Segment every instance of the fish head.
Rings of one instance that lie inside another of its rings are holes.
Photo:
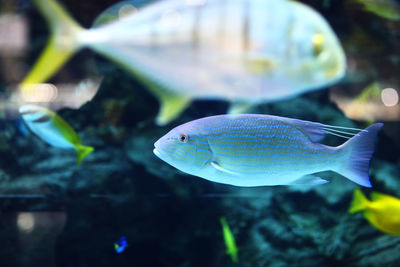
[[[31,104],[25,104],[19,108],[19,112],[25,122],[29,124],[29,123],[42,120],[45,119],[49,119],[52,115],[52,113],[47,109],[46,108]]]
[[[297,8],[299,12],[296,12],[294,21],[298,21],[298,23],[293,23],[287,32],[288,44],[286,57],[290,63],[287,69],[290,78],[292,76],[292,82],[298,85],[299,90],[306,90],[315,89],[335,83],[345,75],[346,65],[346,59],[344,51],[338,38],[324,17],[307,6],[297,3]]]
[[[212,152],[208,144],[207,138],[202,134],[200,125],[197,125],[196,120],[179,126],[173,129],[165,135],[155,142],[153,151],[155,155],[172,166],[184,172],[191,174],[195,174],[210,162],[212,157]]]

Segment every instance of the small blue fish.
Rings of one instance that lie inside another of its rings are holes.
[[[222,115],[203,118],[186,123],[173,129],[155,143],[153,152],[161,159],[182,171],[211,181],[238,186],[255,186],[305,184],[322,184],[328,182],[311,174],[324,171],[334,171],[363,186],[371,187],[368,173],[370,160],[372,156],[376,137],[383,124],[379,123],[373,125],[364,130],[326,125],[318,123],[275,116],[250,114]],[[330,134],[350,138],[347,142],[337,147],[331,147],[319,143],[326,134]],[[352,133],[355,129],[359,133]]]
[[[128,245],[126,239],[126,238],[127,237],[123,236],[115,243],[114,244],[114,248],[115,250],[118,254],[123,252],[127,246]]]

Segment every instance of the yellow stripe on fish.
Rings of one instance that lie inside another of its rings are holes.
[[[121,4],[107,10],[97,21],[109,22],[90,29],[82,29],[55,0],[33,0],[36,5],[49,22],[52,35],[44,51],[32,70],[21,84],[22,90],[28,90],[27,84],[44,82],[56,72],[74,52],[83,47],[89,47],[115,62],[144,82],[162,104],[157,119],[158,124],[165,124],[177,117],[189,104],[192,99],[221,99],[240,104],[240,109],[235,106],[230,110],[237,111],[244,107],[268,101],[273,101],[294,96],[312,90],[319,89],[336,82],[343,77],[346,67],[345,55],[337,37],[325,19],[314,10],[299,2],[284,0],[210,0],[194,3],[184,0],[168,0],[151,3],[127,15],[123,11],[128,9]],[[117,20],[108,21],[113,15]]]
[[[332,170],[361,185],[371,187],[368,174],[369,168],[369,162],[373,153],[375,139],[383,124],[379,123],[373,125],[364,130],[329,125],[275,116],[251,114],[223,115],[208,117],[192,121],[175,128],[158,140],[154,145],[154,154],[169,164],[186,173],[216,182],[238,186],[255,186],[305,184],[322,184],[328,181],[312,175],[313,173]],[[341,137],[350,138],[347,142],[337,147],[331,147],[319,143],[327,133]]]
[[[52,146],[65,149],[72,149],[76,150],[77,156],[77,164],[79,165],[86,156],[93,152],[94,148],[90,146],[84,146],[79,136],[68,123],[55,113],[48,109],[36,105],[28,104],[20,107],[19,111],[24,121],[30,130],[44,141]]]

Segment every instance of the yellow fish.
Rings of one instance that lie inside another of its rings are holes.
[[[384,194],[373,192],[371,194],[371,201],[366,198],[363,194],[359,188],[354,191],[354,196],[348,213],[354,213],[362,211],[365,218],[375,227],[385,233],[395,235],[400,235],[400,199]]]
[[[226,217],[221,217],[220,220],[222,226],[224,241],[227,249],[226,253],[230,256],[233,262],[236,263],[239,261],[238,258],[238,249],[235,242],[235,239],[231,230],[225,218]]]
[[[19,108],[19,111],[24,121],[31,131],[47,143],[55,147],[67,149],[75,149],[77,154],[77,164],[79,165],[84,158],[91,153],[95,149],[92,147],[82,145],[82,141],[78,135],[68,123],[55,113],[48,109],[30,104],[28,105],[24,105]]]

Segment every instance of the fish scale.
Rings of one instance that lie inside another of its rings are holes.
[[[278,161],[282,161],[282,156],[286,158],[285,162],[280,164],[282,168],[289,167],[300,163],[307,164],[314,163],[315,167],[319,165],[321,160],[330,155],[329,150],[313,151],[309,148],[299,153],[299,149],[308,139],[305,135],[291,129],[283,123],[261,120],[255,118],[244,123],[242,132],[248,139],[243,140],[243,136],[237,136],[236,140],[234,139],[232,146],[226,146],[220,147],[221,142],[225,139],[215,139],[211,144],[212,149],[215,154],[216,158],[224,157],[224,161],[221,161],[221,166],[227,166],[230,170],[245,173],[260,173],[260,167],[265,168],[266,171],[261,172],[262,175],[272,174],[266,170],[276,165]],[[274,138],[267,138],[263,139],[251,138],[252,135],[272,135]],[[248,128],[247,126],[253,127],[255,123],[262,123],[269,126],[260,128]],[[294,134],[299,140],[295,143],[290,141],[285,137],[289,137]],[[237,156],[226,158],[222,152],[227,153],[228,151],[232,155],[241,155],[241,158]],[[249,162],[255,162],[258,164],[249,164]],[[314,154],[317,158],[309,157]],[[233,126],[234,128],[237,124],[237,121]],[[249,141],[244,143],[243,141]]]
[[[327,134],[339,132],[343,134],[352,135],[343,127],[337,127],[311,122],[275,116],[248,114],[240,115],[222,115],[209,117],[186,123],[173,129],[155,143],[154,153],[163,160],[182,171],[211,181],[240,186],[252,186],[298,184],[321,184],[327,181],[312,175],[313,173],[332,170],[361,185],[370,186],[368,174],[369,161],[372,156],[374,140],[382,124],[375,124],[360,132],[343,144],[337,147],[330,147],[317,142]],[[346,128],[350,131],[355,128]]]

